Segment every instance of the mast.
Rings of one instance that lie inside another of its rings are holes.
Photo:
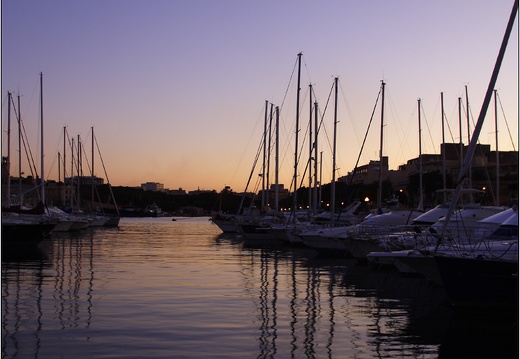
[[[331,211],[330,209],[331,217],[331,224],[334,225],[335,202],[336,172],[336,152],[337,130],[337,126],[338,96],[338,77],[334,78],[335,90],[335,100],[334,121],[333,144],[333,155],[332,172],[331,195]]]
[[[10,151],[10,127],[11,121],[10,117],[11,111],[11,93],[7,92],[8,109],[7,116],[7,147],[6,170],[6,175],[7,179],[5,184],[7,201],[6,208],[10,208],[10,196],[11,198],[10,189],[10,156],[11,158]]]
[[[19,205],[22,206],[23,199],[22,184],[22,173],[23,175],[21,164],[21,152],[22,154],[21,145],[22,141],[21,128],[22,124],[21,122],[22,120],[21,115],[20,96],[19,93],[17,98],[18,100],[18,149],[19,155],[18,159],[19,175]]]
[[[500,200],[499,171],[499,157],[498,136],[498,119],[497,98],[497,91],[495,88],[494,93],[494,101],[495,109],[494,107],[495,113],[495,132],[496,154],[496,195],[495,202],[496,206],[499,206]]]
[[[301,51],[298,55],[298,67],[297,88],[296,111],[296,118],[295,141],[294,166],[294,173],[293,177],[294,185],[293,211],[294,213],[293,222],[296,222],[297,198],[297,175],[298,153],[298,144],[299,122],[299,113],[300,91],[301,67],[301,58],[302,54]]]
[[[74,139],[72,136],[71,143],[71,168],[70,177],[71,181],[70,182],[71,190],[75,189],[74,188],[74,163],[75,159],[74,150]],[[73,196],[70,196],[70,202],[71,210],[73,210]]]
[[[95,187],[94,182],[95,171],[94,173],[94,130],[93,125],[91,128],[92,132],[91,147],[92,145],[91,162],[92,162],[91,166],[91,182],[92,192],[91,196],[92,210],[94,213],[94,199],[95,201],[94,191]]]
[[[61,201],[61,196],[62,190],[61,192],[62,187],[61,178],[61,155],[59,151],[58,154],[58,162],[57,160],[58,166],[58,201],[61,205],[62,199]]]
[[[40,109],[41,131],[41,199],[43,204],[47,203],[46,202],[45,196],[44,163],[44,123],[43,118],[44,120],[43,111],[43,74],[41,71],[40,76]]]
[[[463,180],[469,169],[476,145],[480,134],[491,97],[495,85],[510,35],[518,9],[518,0],[515,0],[502,42],[491,77],[480,112],[467,152],[456,183],[457,183],[452,200],[450,203],[450,207],[446,215],[442,235],[446,232],[447,227],[462,187]]]
[[[11,146],[10,142],[11,124],[11,104],[12,96],[10,92],[8,92],[8,108],[7,119],[8,123],[7,128],[7,161],[6,165],[7,169],[7,181],[6,186],[7,194],[6,192],[7,200],[6,208],[10,208],[11,196],[11,183],[10,178],[11,180],[10,171],[10,167],[11,155],[10,150]]]
[[[323,159],[322,161],[323,155],[323,151],[321,151],[320,154],[320,175],[319,184],[320,182],[319,191],[319,197],[318,202],[320,205],[321,207],[322,195],[322,177],[323,179],[322,172],[323,167],[322,169]]]
[[[381,111],[381,117],[380,140],[379,163],[379,179],[378,194],[377,203],[378,213],[382,213],[382,182],[383,175],[382,177],[383,165],[383,138],[384,116],[384,101],[385,87],[385,83],[383,80],[381,83],[382,94]]]
[[[63,182],[65,186],[66,176],[66,126],[64,126],[63,129],[64,142],[63,143],[63,177],[64,181]]]
[[[278,213],[279,207],[279,108],[277,105],[275,109],[276,118],[275,122],[276,132],[276,138],[275,159],[275,209],[276,213]]]
[[[270,191],[270,185],[271,187],[270,178],[271,163],[272,133],[273,109],[273,105],[271,102],[270,106],[269,125],[269,127],[268,125],[269,131],[268,147],[267,164],[266,185],[266,204],[269,209],[270,207],[271,198]]]
[[[419,199],[418,210],[423,210],[423,178],[422,157],[422,142],[421,135],[422,131],[421,126],[421,100],[419,97],[418,102],[418,119],[419,127],[418,125],[419,131]]]
[[[62,153],[58,152],[58,185],[60,185],[61,179],[61,154]]]
[[[80,136],[78,133],[77,138],[77,177],[78,175],[77,188],[78,208],[78,213],[80,212],[81,208],[81,196],[80,198],[81,190],[80,192],[81,186],[81,180],[82,162],[81,149],[82,145],[81,143]]]
[[[268,105],[268,101],[266,100],[265,102],[264,121],[263,146],[263,154],[262,175],[262,185],[261,206],[261,211],[265,211],[266,207],[266,199],[265,192],[266,188],[265,183],[266,161],[266,153],[267,131],[267,123]]]
[[[319,205],[317,192],[318,180],[318,148],[318,104],[315,100],[314,108],[315,116],[314,115],[315,123],[315,129],[314,152],[314,183],[313,206],[313,210],[314,208],[313,215],[318,211]]]
[[[463,147],[462,123],[462,98],[460,97],[458,97],[458,107],[459,127],[459,131],[460,141],[459,146],[460,144],[460,166],[462,167],[464,155],[463,151],[464,145]]]
[[[443,189],[446,190],[446,157],[445,138],[445,134],[444,113],[444,101],[443,92],[441,92],[441,117],[442,137],[442,141],[443,145],[442,152],[442,157],[443,179]],[[443,204],[445,204],[447,200],[447,196],[446,191],[443,191]]]
[[[466,106],[466,117],[467,123],[468,143],[468,147],[471,140],[470,131],[470,116],[469,103],[468,88],[466,84],[465,86]],[[471,189],[472,185],[472,170],[471,165],[470,163],[469,174],[468,172],[469,182],[469,186]]]
[[[309,208],[312,214],[314,211],[314,205],[312,199],[312,148],[313,144],[312,133],[312,122],[313,118],[312,103],[312,84],[309,84],[309,157],[308,161],[309,165],[308,188],[308,198]]]
[[[470,128],[470,120],[469,109],[469,105],[468,88],[466,84],[465,86],[465,90],[466,108],[466,116],[467,128],[468,146],[471,139]]]

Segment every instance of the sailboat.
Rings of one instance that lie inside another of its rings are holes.
[[[486,255],[449,256],[433,255],[445,290],[452,304],[457,305],[486,306],[518,309],[519,292],[518,271],[518,235],[510,242],[510,247],[513,252],[513,255],[498,257],[493,255],[495,250],[490,246]],[[467,174],[475,149],[495,85],[508,42],[518,10],[518,0],[515,0],[493,71],[485,96],[481,110],[458,178],[455,197],[450,204],[450,210],[454,207],[456,198],[461,189],[463,179]],[[448,225],[451,214],[448,210],[444,230]]]
[[[384,110],[385,81],[381,82],[381,116],[379,172],[379,182],[377,200],[377,204],[378,214],[369,216],[356,225],[347,233],[345,233],[345,246],[350,255],[357,259],[366,260],[369,253],[374,251],[383,250],[389,251],[393,248],[400,248],[411,245],[409,242],[402,240],[402,231],[407,230],[406,226],[411,225],[412,221],[423,213],[422,204],[422,168],[419,168],[420,181],[418,209],[410,209],[399,207],[390,210],[389,212],[383,213],[382,208],[382,196],[383,146]],[[420,104],[420,100],[418,101],[419,113],[419,162],[421,167],[421,145]]]
[[[38,243],[48,237],[57,224],[56,220],[45,213],[44,169],[43,160],[43,77],[44,75],[40,74],[40,88],[41,92],[40,97],[41,102],[40,106],[41,132],[42,151],[41,158],[41,197],[40,201],[34,208],[28,209],[24,209],[22,205],[22,194],[20,188],[20,202],[17,208],[12,207],[11,204],[10,147],[10,124],[12,96],[8,91],[8,154],[2,164],[7,169],[6,184],[7,199],[5,203],[5,208],[2,204],[2,242],[22,244],[31,243]],[[21,118],[20,99],[18,96],[19,157],[19,170],[21,179]]]

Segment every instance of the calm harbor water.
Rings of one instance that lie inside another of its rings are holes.
[[[305,248],[245,248],[239,236],[221,234],[220,230],[206,218],[176,218],[123,218],[119,228],[55,234],[38,249],[19,251],[2,248],[2,358],[375,358],[403,357],[420,358],[518,358],[518,313],[503,313],[498,310],[455,310],[448,305],[442,288],[435,287],[420,278],[402,276],[392,271],[373,268],[350,259],[324,258]]]

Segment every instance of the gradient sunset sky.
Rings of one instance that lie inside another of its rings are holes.
[[[281,107],[280,144],[280,182],[289,188],[293,172],[296,93],[296,55],[302,51],[300,142],[305,159],[308,147],[306,129],[309,120],[308,87],[312,83],[325,126],[320,135],[320,149],[323,153],[323,183],[331,182],[332,172],[333,99],[328,97],[335,77],[339,77],[336,178],[347,174],[355,165],[382,80],[386,82],[384,141],[383,153],[389,157],[391,170],[419,154],[417,99],[422,99],[422,153],[439,153],[441,141],[440,95],[443,91],[447,142],[459,142],[458,97],[464,98],[463,141],[467,143],[465,90],[467,85],[472,128],[478,117],[514,0],[417,1],[413,0],[335,1],[142,0],[78,1],[2,0],[2,155],[6,155],[7,91],[21,97],[21,114],[38,171],[40,151],[39,129],[39,73],[44,73],[44,107],[45,179],[58,179],[58,152],[63,152],[63,126],[75,140],[79,134],[90,162],[92,126],[112,185],[137,186],[146,181],[159,182],[171,189],[220,189],[227,186],[243,192],[263,133],[265,100]],[[499,96],[499,150],[518,150],[518,21],[517,17],[496,86]],[[378,108],[359,164],[379,159],[380,112]],[[479,140],[495,149],[494,106],[492,102]],[[11,154],[17,157],[17,124],[12,121]],[[95,175],[106,178],[96,154]],[[261,168],[256,168],[250,189],[254,189]],[[17,159],[10,170],[17,176]],[[298,175],[305,174],[301,164]],[[30,173],[25,163],[22,171]]]

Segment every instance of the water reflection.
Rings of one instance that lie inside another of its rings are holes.
[[[280,250],[241,248],[252,253],[252,267],[258,264],[254,261],[259,259],[261,271],[259,276],[261,283],[257,293],[259,300],[257,310],[261,322],[259,342],[259,358],[274,357],[276,353],[282,357],[301,358],[330,357],[343,353],[353,358],[406,356],[419,357],[436,357],[440,354],[444,357],[465,357],[464,352],[476,357],[485,352],[493,356],[507,357],[516,352],[518,323],[511,319],[506,323],[500,321],[496,309],[490,313],[493,321],[478,319],[484,314],[479,310],[466,315],[466,323],[462,322],[460,314],[451,307],[442,288],[415,276],[404,276],[396,271],[374,268],[352,259],[324,258],[292,249]],[[284,301],[285,295],[289,296],[289,313],[277,309],[277,304]],[[475,340],[479,341],[478,350],[467,349],[466,345]],[[490,347],[498,343],[502,346],[490,353]],[[468,323],[481,323],[473,328],[466,328]],[[464,327],[465,334],[458,333],[460,326]],[[279,283],[287,283],[287,288],[280,287]],[[280,262],[285,262],[282,266],[285,270],[279,270]],[[288,333],[282,329],[289,327]],[[288,347],[291,351],[285,356]],[[250,272],[254,278],[256,273]],[[344,341],[350,342],[347,346]]]
[[[70,236],[65,240],[58,239],[43,242],[37,247],[25,247],[21,248],[3,247],[2,253],[2,358],[31,357],[38,358],[42,344],[42,329],[52,329],[89,328],[92,316],[92,294],[94,282],[94,273],[92,261],[93,255],[94,231],[80,236]]]
[[[405,277],[394,271],[380,270],[347,258],[325,258],[306,248],[245,248],[240,236],[216,234],[206,223],[136,221],[122,225],[120,230],[108,231],[96,230],[57,236],[35,251],[2,251],[2,358],[53,357],[59,356],[80,358],[105,357],[202,358],[288,358],[479,357],[483,352],[489,357],[516,357],[518,342],[518,313],[455,311],[448,305],[443,290],[417,277]]]
[[[55,253],[53,265],[54,269],[54,290],[52,294],[53,299],[54,311],[59,322],[60,329],[73,328],[89,328],[92,316],[92,294],[94,282],[93,280],[94,276],[93,263],[94,231],[89,231],[85,236],[74,236],[67,240],[60,240],[54,241],[54,249]]]
[[[9,246],[2,244],[2,359],[8,356],[7,348],[11,346],[14,356],[29,350],[37,356],[41,343],[40,335],[42,328],[43,309],[42,304],[42,280],[44,276],[44,270],[50,266],[47,254],[39,247],[23,247]],[[31,333],[22,333],[26,327],[32,328]],[[29,303],[24,298],[30,298]]]

